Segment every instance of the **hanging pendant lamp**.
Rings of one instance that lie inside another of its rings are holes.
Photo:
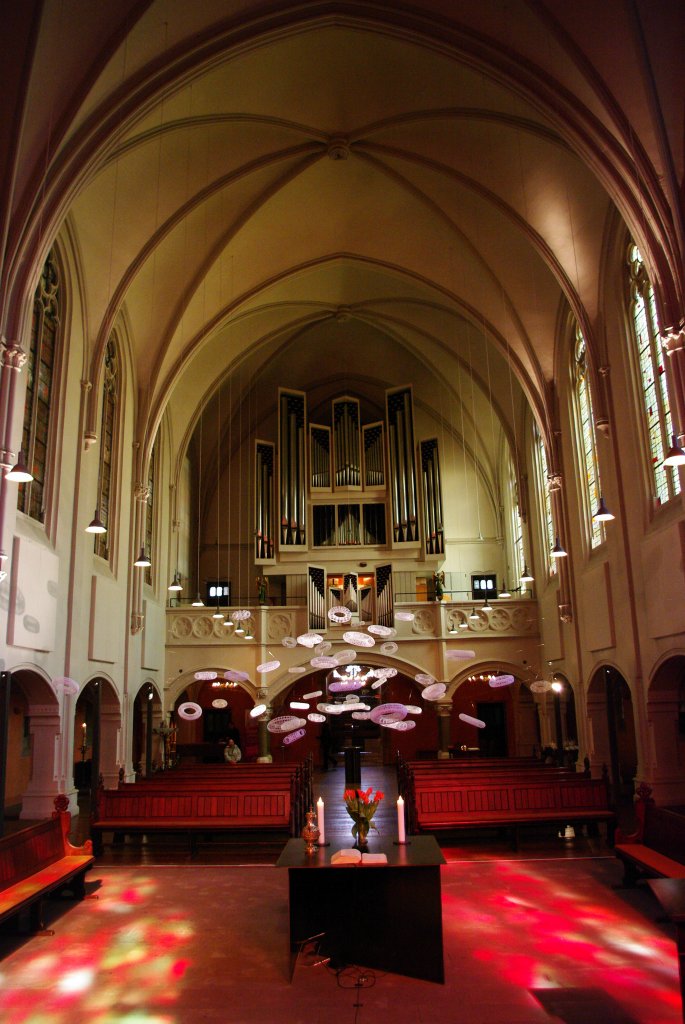
[[[664,460],[663,465],[672,466],[676,466],[685,465],[685,450],[679,445],[677,435],[673,433],[671,446]]]
[[[5,479],[14,481],[18,483],[29,482],[34,479],[25,462],[23,450],[19,450],[17,461],[13,467],[5,474]]]
[[[87,527],[85,528],[85,532],[93,534],[103,534],[107,532],[106,528],[100,519],[98,511],[96,507],[94,517]]]
[[[560,541],[558,535],[557,535],[555,544],[550,553],[552,558],[558,558],[567,557],[567,553],[565,549],[561,546]]]
[[[601,522],[614,520],[615,516],[609,511],[604,500],[603,496],[600,496],[598,507],[596,512],[593,517],[594,522],[595,521]]]

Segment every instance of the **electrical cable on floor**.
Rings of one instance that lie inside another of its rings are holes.
[[[360,1011],[364,1005],[360,1000],[361,989],[374,987],[377,979],[376,973],[355,965],[350,965],[336,970],[329,967],[329,971],[334,972],[338,986],[345,989],[356,989],[357,994],[356,1001],[352,1004],[355,1011],[353,1024],[358,1024]]]

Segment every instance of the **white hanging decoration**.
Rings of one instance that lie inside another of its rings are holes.
[[[410,622],[414,620],[415,616],[414,612],[404,611],[395,611],[394,615],[395,621]]]
[[[537,693],[543,693],[549,691],[552,687],[551,681],[541,679],[533,681],[530,685],[530,691]]]
[[[439,700],[444,694],[447,688],[444,683],[435,683],[426,687],[422,692],[423,699],[432,701]]]
[[[380,653],[386,656],[391,656],[397,653],[398,649],[398,644],[392,641],[389,641],[382,644],[380,648]]]
[[[178,707],[177,711],[180,717],[190,721],[198,719],[202,716],[202,709],[200,705],[194,702],[184,702]]]
[[[314,650],[317,655],[325,655],[329,653],[332,649],[333,645],[331,642],[325,640],[316,646]]]
[[[218,674],[216,671],[206,670],[201,670],[194,673],[194,679],[201,681],[211,681],[216,679]]]
[[[318,690],[308,693],[304,694],[302,698],[304,700],[312,700],[317,698],[321,696],[323,691]]]
[[[326,721],[326,715],[316,712],[312,712],[307,715],[307,719],[312,722],[317,723],[322,723]]]
[[[404,719],[407,713],[406,705],[399,703],[387,703],[376,706],[370,713],[371,720],[379,724],[381,719],[386,719],[389,721],[398,721]]]
[[[464,713],[460,713],[458,717],[462,721],[466,723],[474,726],[481,729],[486,727],[486,723],[481,720],[469,715]]]
[[[436,681],[434,677],[428,673],[419,673],[414,676],[416,682],[423,686],[433,685]]]
[[[222,698],[217,698],[212,701],[212,707],[218,709],[222,709],[228,706],[228,701]]]
[[[305,666],[293,666],[288,669],[289,674],[304,674],[307,670]]]
[[[359,647],[369,648],[375,646],[375,641],[373,637],[358,631],[350,631],[343,634],[343,638],[345,642]]]
[[[337,667],[338,665],[337,658],[325,656],[318,656],[311,659],[310,663],[311,667],[318,669],[328,669]]]
[[[416,722],[412,720],[402,721],[388,721],[382,720],[380,724],[386,728],[395,729],[393,730],[403,732],[408,731],[416,727]]]
[[[287,636],[282,639],[282,646],[289,649],[295,648],[297,645],[297,639],[291,636]]]
[[[251,718],[257,718],[266,712],[267,706],[263,703],[254,706],[249,713]]]
[[[391,627],[373,624],[367,627],[370,634],[387,639],[396,636],[397,630]]]
[[[414,705],[406,705],[407,711],[409,714],[418,715],[422,714],[422,708],[418,706]]]
[[[350,622],[352,618],[352,615],[351,611],[343,606],[333,606],[328,611],[327,616],[330,621],[335,624],[346,624]]]
[[[262,663],[258,665],[256,671],[265,674],[269,673],[275,670],[280,667],[280,661],[274,659],[274,660]]]
[[[233,670],[227,670],[224,674],[224,678],[228,681],[234,682],[247,681],[249,680],[249,674],[245,671],[231,669]]]
[[[489,681],[489,686],[493,688],[505,687],[513,684],[515,680],[514,676],[510,674],[502,674],[492,677]]]
[[[310,708],[310,704],[300,701],[291,701],[289,704],[290,708],[294,710],[304,710],[308,711]]]
[[[471,650],[466,650],[455,649],[447,651],[446,656],[447,660],[469,660],[475,658],[475,651]]]
[[[297,637],[297,643],[308,648],[314,648],[315,646],[323,641],[323,637],[317,633],[312,632],[308,632]]]
[[[338,665],[344,665],[353,662],[357,657],[357,652],[348,648],[344,648],[335,655]]]

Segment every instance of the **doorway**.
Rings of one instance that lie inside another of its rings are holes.
[[[477,707],[477,717],[485,723],[485,729],[478,729],[478,738],[480,757],[507,757],[508,748],[505,705],[501,702],[478,702]]]

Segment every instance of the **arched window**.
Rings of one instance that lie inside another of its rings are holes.
[[[114,505],[114,475],[119,403],[119,360],[115,341],[113,336],[106,346],[100,430],[100,453],[98,483],[98,512],[107,532],[95,536],[95,553],[106,560],[110,561],[110,547],[112,536]]]
[[[545,445],[535,423],[533,427],[534,455],[543,528],[543,538],[547,546],[547,555],[546,564],[550,575],[555,575],[557,571],[556,560],[550,557],[550,553],[555,544],[555,536],[552,512],[552,502],[549,488],[548,467]]]
[[[669,449],[670,438],[673,433],[667,380],[665,371],[664,354],[659,341],[659,330],[653,288],[647,276],[639,249],[631,244],[629,256],[631,276],[631,306],[633,335],[638,357],[642,398],[647,430],[650,458],[657,504],[662,505],[680,492],[680,482],[677,468],[664,466],[663,461]]]
[[[46,260],[34,298],[31,337],[26,369],[26,395],[22,439],[22,450],[34,480],[18,485],[18,509],[41,523],[45,522],[48,474],[51,410],[58,363],[60,336],[60,278],[54,254],[51,250]]]
[[[575,392],[578,426],[578,438],[580,459],[584,473],[583,500],[587,522],[591,523],[591,532],[590,541],[593,549],[605,540],[605,531],[602,522],[597,522],[593,516],[599,504],[601,489],[592,401],[588,377],[586,344],[581,329],[577,326],[574,364]]]
[[[153,556],[154,530],[154,514],[155,480],[156,454],[157,445],[155,440],[151,453],[148,472],[145,526],[145,551],[152,563],[156,562]],[[145,567],[145,583],[152,586],[152,566]]]
[[[509,470],[509,482],[511,517],[512,549],[513,566],[510,570],[509,575],[513,585],[518,583],[525,564],[525,558],[523,532],[523,522],[520,510],[517,480],[514,466],[512,461]],[[524,583],[521,590],[525,590]]]

